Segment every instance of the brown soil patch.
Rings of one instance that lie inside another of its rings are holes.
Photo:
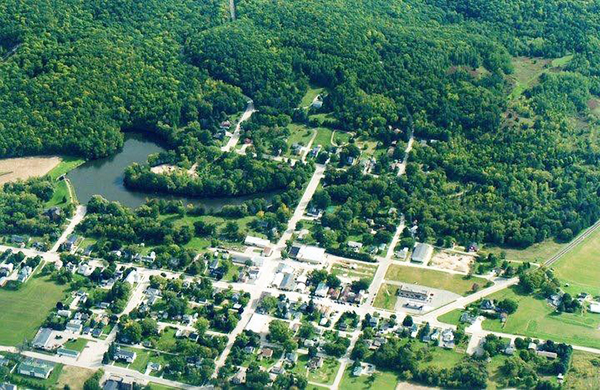
[[[71,389],[83,389],[84,382],[92,376],[95,372],[94,370],[71,366],[66,365],[63,369],[59,378],[56,388],[61,389],[67,384]]]
[[[25,180],[31,177],[38,177],[43,176],[46,174],[61,162],[60,157],[25,157],[19,158],[0,159],[0,185],[9,182],[21,179]]]

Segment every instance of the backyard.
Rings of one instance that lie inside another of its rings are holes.
[[[346,390],[364,390],[369,389],[392,390],[396,388],[398,381],[396,374],[389,372],[376,371],[373,375],[362,375],[357,377],[352,375],[352,370],[351,366],[348,366],[345,371],[339,388]]]
[[[293,370],[294,371],[303,375],[306,375],[309,381],[319,383],[326,385],[332,385],[340,365],[338,360],[331,358],[326,358],[323,363],[322,367],[318,369],[310,371],[307,370],[306,366],[309,361],[308,355],[300,355],[297,363]]]

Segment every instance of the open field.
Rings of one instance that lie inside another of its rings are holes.
[[[303,98],[300,104],[300,107],[308,107],[313,101],[315,97],[322,93],[325,89],[323,88],[316,87],[312,85],[311,85],[306,93]]]
[[[336,145],[343,145],[347,143],[350,139],[351,138],[351,134],[346,132],[344,132],[337,130],[333,136],[333,140]]]
[[[547,72],[551,69],[555,69],[567,65],[573,56],[571,55],[552,60],[540,58],[519,57],[513,58],[514,73],[508,79],[514,83],[514,88],[509,96],[510,99],[518,98],[525,90],[537,84],[539,78],[542,74]]]
[[[67,181],[63,180],[57,182],[55,188],[52,198],[46,203],[46,206],[49,207],[57,206],[62,207],[66,206],[73,201],[69,190]]]
[[[85,160],[77,157],[65,156],[60,158],[60,163],[53,168],[53,169],[48,172],[48,175],[54,180],[72,170],[85,162]]]
[[[95,371],[90,369],[86,369],[81,367],[65,366],[62,371],[57,383],[56,388],[62,389],[66,386],[68,386],[72,389],[79,389],[83,388],[83,383],[93,375]]]
[[[404,266],[393,264],[389,268],[384,279],[389,280],[421,285],[448,291],[464,296],[469,294],[472,290],[473,285],[478,284],[481,288],[486,284],[486,280],[478,277],[472,277],[468,279],[460,275],[452,274],[441,271],[433,270],[417,267]]]
[[[422,368],[433,367],[439,369],[445,368],[450,369],[460,362],[460,361],[468,355],[466,355],[455,350],[448,350],[440,347],[423,345],[423,350],[427,350],[428,357],[423,361],[419,362],[419,368],[424,369]]]
[[[331,129],[323,127],[320,127],[316,129],[317,131],[317,135],[313,143],[313,146],[321,145],[323,147],[331,146],[331,139],[333,131]]]
[[[574,351],[572,358],[572,365],[565,379],[564,388],[571,389],[596,389],[600,388],[600,356],[593,354],[580,351]]]
[[[83,338],[78,339],[66,342],[63,346],[64,348],[77,351],[80,352],[84,349],[88,342],[88,340]]]
[[[2,309],[0,312],[0,345],[14,346],[23,342],[24,339],[32,340],[40,326],[50,311],[64,296],[66,287],[57,285],[54,283],[36,273],[18,290],[14,291],[5,289],[0,289],[0,306]]]
[[[336,261],[332,266],[331,271],[334,275],[344,277],[351,278],[355,278],[372,280],[377,269],[376,265],[359,264],[352,262]]]
[[[562,342],[596,348],[600,348],[600,315],[589,313],[568,313],[556,314],[553,309],[545,300],[526,295],[519,295],[514,286],[489,296],[490,299],[500,300],[510,298],[518,302],[519,306],[517,311],[509,316],[504,326],[499,320],[485,320],[482,325],[484,329],[501,332],[516,334],[544,339],[551,339],[556,342]]]
[[[368,389],[387,390],[392,390],[396,388],[398,381],[396,374],[389,372],[376,371],[372,376],[363,375],[358,377],[353,376],[351,366],[348,366],[345,371],[341,382],[339,388],[346,390],[364,390]]]
[[[44,176],[60,163],[61,159],[58,157],[55,156],[51,157],[27,157],[3,159],[0,160],[0,184],[2,184],[20,179],[27,179],[31,177],[37,177]]]
[[[397,299],[396,295],[399,288],[399,286],[387,284],[383,283],[380,288],[373,303],[374,307],[382,308],[388,310],[394,310]]]
[[[454,325],[458,325],[460,321],[460,318],[462,314],[462,310],[458,309],[456,309],[437,318],[438,320],[439,321],[445,323]]]
[[[499,256],[501,252],[505,252],[507,259],[512,261],[529,262],[542,263],[557,253],[560,249],[567,244],[558,243],[551,240],[548,240],[543,242],[534,244],[526,249],[508,249],[496,247],[484,248],[479,254],[486,255],[489,253],[493,253]]]
[[[600,230],[596,230],[589,236],[574,248],[552,265],[556,276],[563,282],[568,283],[569,287],[563,286],[563,289],[568,292],[574,294],[584,291],[594,296],[600,295]]]
[[[301,124],[292,123],[287,127],[290,131],[290,135],[287,140],[287,144],[291,147],[294,144],[299,144],[303,146],[307,146],[315,131],[315,130],[307,127]]]
[[[316,370],[310,371],[307,370],[306,366],[309,360],[308,355],[299,355],[298,361],[293,371],[302,375],[306,375],[309,381],[329,385],[333,384],[336,375],[340,365],[338,360],[331,358],[325,359],[321,368]]]

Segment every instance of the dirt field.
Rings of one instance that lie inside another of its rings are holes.
[[[95,371],[79,367],[69,366],[65,366],[62,372],[56,387],[62,389],[66,384],[72,389],[82,389],[84,382],[88,379],[93,375]]]
[[[458,254],[459,253],[439,252],[433,256],[433,257],[429,265],[444,269],[461,272],[468,273],[470,269],[471,265],[474,261],[473,256]]]
[[[26,157],[22,158],[18,158],[0,159],[0,185],[9,182],[21,179],[26,179],[32,177],[36,177],[43,176],[60,163],[61,159],[58,157]]]
[[[172,165],[168,164],[164,164],[156,166],[155,166],[151,168],[151,172],[155,173],[156,174],[169,174],[183,171],[183,169],[177,166]],[[191,168],[186,171],[189,175],[193,176],[197,176],[197,164],[194,164]]]

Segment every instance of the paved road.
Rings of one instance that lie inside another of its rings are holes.
[[[231,19],[232,21],[236,20],[236,13],[235,0],[229,0],[229,6]]]
[[[61,244],[67,240],[68,236],[72,234],[76,226],[82,221],[85,216],[87,210],[86,206],[78,205],[76,209],[75,213],[73,217],[70,221],[67,227],[49,252],[57,252]]]
[[[394,253],[394,249],[398,242],[402,231],[404,230],[405,224],[405,219],[403,215],[399,224],[388,248],[385,258],[380,259],[379,265],[373,279],[368,291],[369,293],[369,299],[372,301],[376,295],[381,285],[384,280],[388,267],[393,263],[392,258]]]
[[[414,137],[411,133],[411,135],[408,141],[407,146],[405,150],[405,155],[403,160],[399,167],[397,176],[401,176],[405,173],[408,160],[409,154],[412,149],[414,141]]]
[[[253,102],[249,101],[248,105],[245,111],[237,123],[234,131],[232,137],[228,141],[226,145],[221,148],[221,151],[228,152],[235,148],[239,140],[241,131],[241,126],[243,122],[248,120],[256,110],[255,110]]]

